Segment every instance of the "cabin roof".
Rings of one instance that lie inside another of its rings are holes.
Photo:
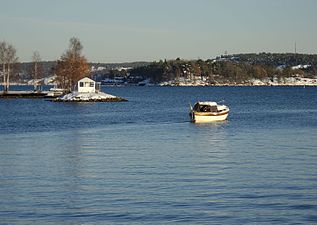
[[[95,81],[87,77],[85,77],[81,79],[77,82],[95,82]]]
[[[204,105],[213,106],[217,106],[217,103],[215,102],[210,101],[206,101],[204,102],[198,102],[199,105]]]

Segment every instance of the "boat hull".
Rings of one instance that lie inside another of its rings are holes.
[[[201,112],[192,111],[190,112],[191,122],[196,123],[203,123],[212,122],[223,121],[227,119],[229,112],[230,111],[227,111],[219,113]]]

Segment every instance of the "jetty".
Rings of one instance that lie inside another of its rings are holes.
[[[0,94],[0,98],[41,98],[45,97],[48,93],[47,91],[1,91]]]

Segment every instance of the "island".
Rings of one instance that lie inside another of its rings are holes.
[[[109,94],[100,91],[100,85],[93,80],[87,77],[84,77],[78,81],[77,87],[77,91],[72,92],[53,99],[54,102],[116,102],[127,101],[126,99]]]

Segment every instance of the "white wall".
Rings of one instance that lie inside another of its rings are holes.
[[[82,92],[87,93],[95,92],[95,82],[92,80],[88,78],[84,78],[78,81],[78,92]]]

